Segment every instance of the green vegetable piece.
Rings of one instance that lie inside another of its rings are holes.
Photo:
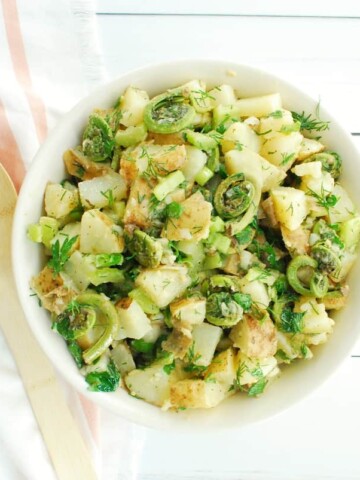
[[[225,224],[221,217],[217,216],[216,217],[212,217],[211,221],[210,230],[211,233],[218,232],[224,232],[225,228]]]
[[[41,243],[42,241],[42,229],[40,225],[38,224],[30,224],[27,228],[27,235],[28,239],[36,243]]]
[[[215,252],[215,254],[210,255],[206,255],[203,265],[204,270],[209,270],[221,268],[224,266],[224,261],[220,253],[219,252]]]
[[[341,266],[341,261],[337,253],[332,249],[330,247],[327,242],[320,241],[314,244],[311,250],[311,255],[316,261],[320,270],[329,274],[335,274],[340,270]]]
[[[141,125],[127,127],[125,130],[118,130],[115,136],[115,143],[119,146],[126,148],[137,144],[145,140],[147,135],[147,130],[144,124],[139,124]]]
[[[191,144],[198,148],[207,152],[212,150],[217,149],[217,142],[211,137],[203,133],[196,132],[192,130],[186,130],[185,132],[186,140]]]
[[[249,225],[246,228],[237,234],[235,234],[235,237],[239,246],[241,246],[243,250],[244,249],[252,242],[255,236],[256,232],[256,230]]]
[[[216,147],[209,152],[208,153],[208,160],[206,165],[211,171],[215,172],[215,173],[219,171],[220,165],[220,152],[218,147]]]
[[[203,186],[214,176],[214,172],[211,170],[206,166],[205,165],[195,177],[195,181],[201,186]]]
[[[226,254],[228,253],[231,246],[231,239],[228,237],[220,233],[216,232],[210,234],[207,240],[207,245],[214,248],[221,253]]]
[[[101,162],[111,158],[114,147],[113,133],[107,122],[100,116],[96,114],[92,114],[89,118],[88,124],[84,131],[82,146],[84,154],[92,160],[96,162]]]
[[[157,200],[162,201],[170,193],[177,188],[180,184],[184,182],[185,180],[184,174],[179,170],[178,170],[171,173],[165,177],[161,178],[158,184],[154,187],[153,193]]]
[[[100,254],[94,255],[94,261],[96,268],[99,268],[117,266],[122,265],[124,258],[123,260],[123,255],[120,253],[112,253],[108,254]]]
[[[80,368],[85,365],[82,356],[82,350],[81,348],[76,341],[68,341],[67,343],[67,347],[75,362],[78,368]]]
[[[137,302],[145,313],[154,315],[159,313],[159,309],[145,293],[144,291],[139,288],[135,288],[135,289],[129,292],[128,296]]]
[[[209,296],[206,301],[206,318],[208,322],[214,325],[226,328],[231,327],[239,322],[243,315],[243,309],[230,293],[226,292],[217,292],[219,293],[214,293]]]
[[[88,373],[85,377],[86,382],[89,384],[89,390],[96,392],[113,392],[118,388],[120,379],[120,373],[116,368],[114,362],[110,360],[107,367],[107,371],[95,372],[97,371]]]
[[[183,96],[176,93],[166,93],[155,97],[146,105],[144,112],[144,122],[149,131],[163,134],[179,132],[192,124],[195,118],[196,113],[194,108],[186,102]]]
[[[127,238],[127,246],[130,252],[134,255],[136,259],[142,266],[147,267],[153,268],[157,267],[160,263],[162,257],[163,251],[162,245],[157,241],[151,237],[151,236],[140,230],[135,230],[132,236]]]
[[[237,173],[239,174],[231,175],[220,183],[215,193],[214,200],[215,209],[222,219],[232,219],[237,218],[248,209],[254,196],[254,185],[250,182],[245,180],[243,173]]]
[[[141,339],[137,340],[132,340],[131,343],[131,347],[136,351],[140,353],[152,353],[152,352],[154,349],[155,344],[151,342],[147,342]]]
[[[322,298],[327,292],[329,287],[329,281],[327,277],[320,272],[315,271],[310,280],[310,289],[314,296],[318,298]]]
[[[180,217],[183,211],[183,208],[181,204],[177,202],[172,202],[166,206],[165,210],[165,214],[166,218],[176,218],[176,219]]]
[[[233,299],[243,308],[244,312],[246,312],[250,311],[253,303],[251,295],[242,293],[234,293],[233,295]]]
[[[354,253],[356,249],[359,242],[360,236],[360,215],[352,218],[341,223],[340,228],[340,237],[344,244],[345,249],[347,249],[350,253]]]
[[[338,179],[341,173],[342,166],[342,162],[341,158],[338,153],[332,152],[322,152],[311,156],[308,160],[312,162],[315,161],[320,161],[322,165],[322,170],[323,170],[331,174],[331,175],[335,180]]]
[[[65,311],[58,316],[52,325],[52,329],[56,331],[67,340],[75,340],[85,334],[94,327],[96,320],[96,314],[94,310],[73,300],[68,306]]]
[[[37,243],[43,243],[46,248],[51,249],[51,242],[55,236],[58,232],[59,225],[57,220],[53,218],[44,216],[40,218],[39,223],[29,225],[27,231],[27,235],[30,240]]]
[[[318,263],[315,259],[305,255],[299,255],[291,260],[287,269],[287,278],[292,288],[298,293],[305,296],[309,296],[321,298],[326,294],[329,285],[327,277],[321,273],[316,271],[318,267]],[[299,278],[298,273],[300,269],[306,267],[313,270],[309,283],[309,288],[305,287]]]
[[[118,269],[114,268],[105,267],[103,268],[98,268],[96,271],[89,273],[89,278],[92,285],[97,286],[107,283],[111,283],[116,284],[122,283],[125,279],[124,272]]]
[[[118,315],[115,307],[105,295],[94,293],[86,293],[81,294],[76,298],[76,302],[81,305],[94,309],[95,312],[101,313],[101,315],[96,315],[99,322],[103,322],[104,330],[99,339],[90,347],[83,352],[83,358],[86,364],[90,364],[103,353],[109,346],[113,340],[113,338],[118,329]]]

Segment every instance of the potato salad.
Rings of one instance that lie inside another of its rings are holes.
[[[202,80],[194,80],[150,98],[146,91],[129,85],[112,108],[93,110],[83,130],[81,144],[66,150],[63,156],[66,176],[60,183],[49,182],[44,193],[44,211],[38,222],[28,226],[28,238],[42,245],[45,255],[44,267],[30,282],[41,306],[50,312],[53,334],[61,336],[90,390],[108,392],[123,388],[132,396],[164,409],[178,410],[215,407],[231,395],[259,396],[287,365],[296,361],[309,361],[316,353],[316,346],[325,343],[335,327],[332,312],[345,306],[349,292],[346,278],[356,258],[356,249],[360,235],[360,217],[351,199],[341,183],[342,158],[321,141],[322,132],[332,127],[315,113],[286,110],[279,93],[243,99],[229,84],[208,87]]]

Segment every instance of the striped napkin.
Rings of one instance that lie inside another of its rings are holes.
[[[107,80],[98,43],[94,2],[90,0],[0,0],[0,160],[10,175],[19,191],[26,171],[38,148],[61,114],[68,110],[95,86]],[[55,476],[39,431],[13,360],[0,331],[0,478],[8,480],[53,480]],[[136,480],[142,447],[144,430],[104,411],[71,389],[63,380],[59,379],[71,409],[78,423],[99,472],[99,479],[114,480]]]

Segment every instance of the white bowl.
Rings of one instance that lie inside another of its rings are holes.
[[[317,102],[292,85],[271,74],[246,66],[222,61],[202,60],[184,60],[149,66],[131,72],[100,88],[77,104],[59,123],[49,136],[38,152],[21,190],[14,218],[12,251],[15,277],[20,300],[32,331],[45,352],[58,370],[73,387],[96,403],[132,421],[148,426],[175,430],[200,431],[233,427],[238,428],[270,417],[293,405],[313,391],[330,376],[338,366],[349,354],[360,332],[358,317],[360,310],[360,295],[356,294],[360,276],[360,262],[353,268],[349,280],[351,291],[347,306],[337,314],[335,330],[327,344],[316,349],[314,358],[310,361],[300,361],[284,370],[281,375],[260,399],[254,399],[239,395],[233,396],[215,409],[199,411],[165,412],[131,396],[121,389],[114,393],[91,393],[69,354],[61,337],[50,329],[49,314],[39,307],[36,298],[30,296],[29,279],[41,270],[43,259],[40,247],[26,239],[26,228],[29,223],[36,222],[41,214],[45,187],[48,181],[60,181],[65,173],[62,158],[63,151],[78,144],[89,114],[96,107],[108,107],[114,104],[119,95],[130,84],[147,90],[151,96],[195,78],[203,79],[210,86],[226,83],[231,84],[243,97],[280,92],[286,109],[314,113]],[[357,185],[360,174],[360,158],[350,136],[321,105],[321,119],[331,121],[331,129],[323,134],[323,141],[330,148],[340,153],[343,159],[344,167],[341,181],[348,190],[356,205],[360,206],[360,190]]]

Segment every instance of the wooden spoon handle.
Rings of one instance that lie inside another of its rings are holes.
[[[66,402],[55,375],[54,369],[34,338],[31,332],[18,301],[12,273],[10,257],[10,245],[12,216],[16,202],[16,192],[10,179],[0,164],[0,291],[0,326],[14,357],[50,457],[59,480],[96,480],[97,478],[90,456],[83,439]]]

